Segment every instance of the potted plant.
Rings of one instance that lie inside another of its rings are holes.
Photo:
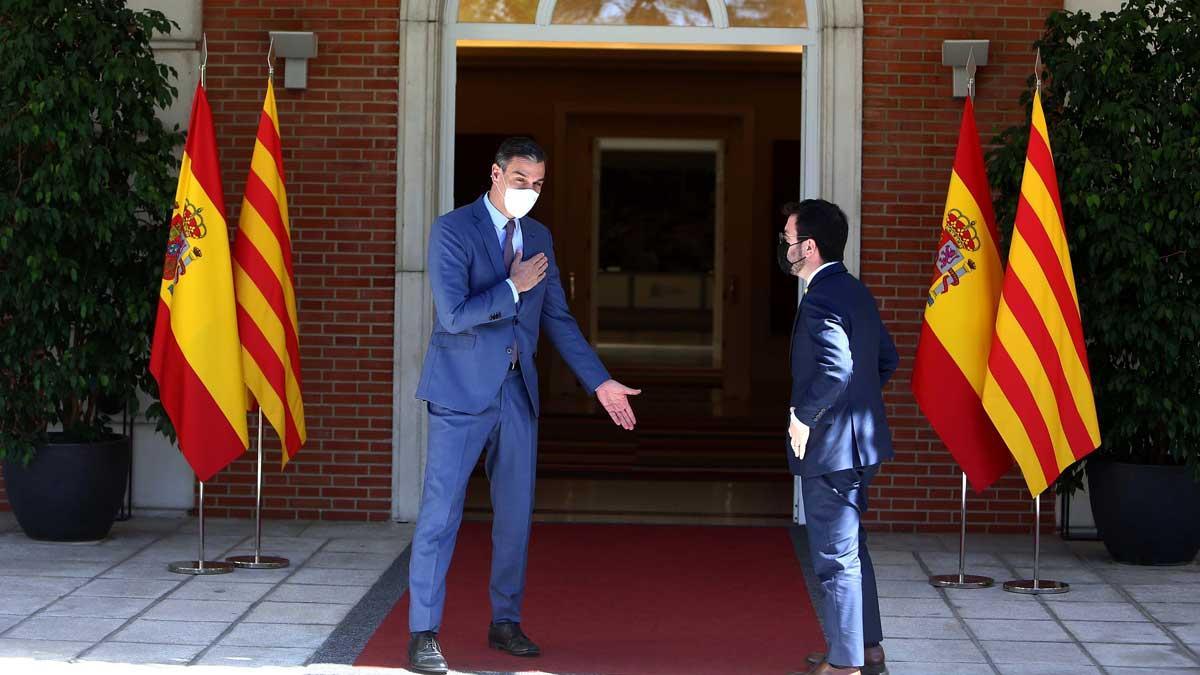
[[[1194,559],[1200,547],[1200,208],[1200,46],[1198,5],[1167,0],[1129,0],[1119,12],[1098,15],[1058,12],[1049,17],[1045,34],[1036,44],[1046,68],[1043,96],[1082,314],[1102,440],[1100,448],[1085,460],[1091,504],[1099,533],[1116,561],[1147,564],[1183,563]],[[998,183],[1000,223],[1012,225],[1029,131],[1024,125],[1001,132],[989,157],[989,173]],[[1069,490],[1082,483],[1079,466],[1060,482]],[[1027,111],[1032,94],[1022,96]]]
[[[109,431],[110,415],[123,409],[137,413],[137,390],[157,391],[147,373],[150,340],[173,186],[174,151],[182,135],[165,128],[155,114],[175,100],[170,69],[157,63],[149,45],[153,32],[167,33],[172,25],[160,11],[132,11],[115,1],[9,0],[0,10],[0,133],[0,453],[9,501],[25,533],[36,539],[91,540],[106,537],[126,488],[131,443]]]

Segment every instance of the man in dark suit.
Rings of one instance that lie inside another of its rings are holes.
[[[886,674],[876,583],[861,518],[866,511],[868,489],[882,462],[894,457],[881,390],[898,366],[898,354],[869,291],[841,263],[849,229],[842,209],[822,199],[785,205],[786,226],[779,238],[778,263],[783,271],[806,281],[793,328],[791,349],[792,387],[788,428],[790,468],[801,480],[807,535],[815,570],[823,591],[822,620],[829,652],[811,656],[809,673],[824,675]]]
[[[540,193],[545,175],[545,153],[529,138],[511,138],[501,144],[491,168],[491,189],[475,202],[441,216],[431,227],[428,264],[436,316],[416,397],[428,403],[429,423],[426,470],[410,562],[409,660],[415,671],[445,674],[448,668],[437,639],[446,592],[445,581],[462,515],[468,480],[483,450],[494,512],[490,593],[493,620],[488,629],[489,646],[519,656],[537,656],[541,650],[522,632],[520,615],[533,508],[539,407],[538,378],[533,359],[543,330],[588,391],[594,392],[615,423],[630,431],[637,423],[627,397],[641,393],[612,380],[570,313],[560,280],[550,231],[527,215]]]

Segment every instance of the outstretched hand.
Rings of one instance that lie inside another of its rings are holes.
[[[600,385],[595,391],[598,399],[615,423],[627,430],[633,430],[636,424],[636,419],[627,397],[640,394],[642,390],[629,388],[614,380],[610,379]]]

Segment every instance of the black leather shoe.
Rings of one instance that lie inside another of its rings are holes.
[[[519,623],[511,622],[491,623],[488,632],[488,639],[489,647],[503,651],[515,656],[526,657],[535,657],[541,654],[540,648],[527,637],[522,631]]]
[[[448,672],[448,666],[442,654],[440,646],[436,638],[436,633],[430,631],[412,633],[408,651],[409,664],[413,670],[424,673],[439,674],[444,674]]]

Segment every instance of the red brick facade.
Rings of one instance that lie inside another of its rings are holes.
[[[1047,14],[1062,7],[1061,0],[866,2],[863,65],[863,179],[861,274],[878,298],[901,355],[901,366],[888,395],[890,421],[898,456],[878,477],[870,518],[877,528],[895,531],[931,531],[957,528],[961,472],[919,412],[909,388],[911,368],[923,314],[924,291],[930,277],[931,250],[944,206],[963,102],[951,97],[951,70],[940,63],[943,39],[990,39],[988,65],[977,70],[976,120],[985,146],[1002,128],[1028,122],[1017,101],[1033,68],[1034,56],[1030,44],[1039,36]],[[969,519],[973,529],[992,532],[1027,532],[1033,518],[1032,502],[1016,468],[983,495],[968,497]],[[1044,522],[1053,523],[1053,498],[1043,497]]]
[[[319,58],[310,61],[307,90],[277,90],[294,239],[308,444],[285,473],[278,470],[278,443],[268,429],[267,517],[382,521],[390,514],[397,156],[399,2],[378,0],[205,0],[202,20],[210,51],[207,86],[215,117],[231,223],[236,223],[265,81],[265,33],[269,30],[307,30],[319,34]],[[887,396],[898,457],[879,477],[870,519],[876,529],[900,532],[956,529],[960,472],[918,412],[909,389],[909,374],[919,329],[931,247],[944,204],[962,102],[951,97],[951,72],[940,64],[942,39],[990,39],[989,64],[978,71],[977,124],[986,141],[1006,126],[1026,122],[1017,102],[1034,62],[1030,47],[1049,12],[1062,8],[1062,0],[945,0],[937,2],[866,2],[863,65],[863,180],[861,270],[864,281],[875,291],[902,355],[901,369]],[[1031,503],[1015,470],[982,497],[970,497],[972,528],[994,532],[1026,532],[1032,517]],[[209,514],[245,518],[253,509],[254,454],[249,453],[209,485]],[[1045,524],[1053,523],[1053,501],[1045,499]]]

